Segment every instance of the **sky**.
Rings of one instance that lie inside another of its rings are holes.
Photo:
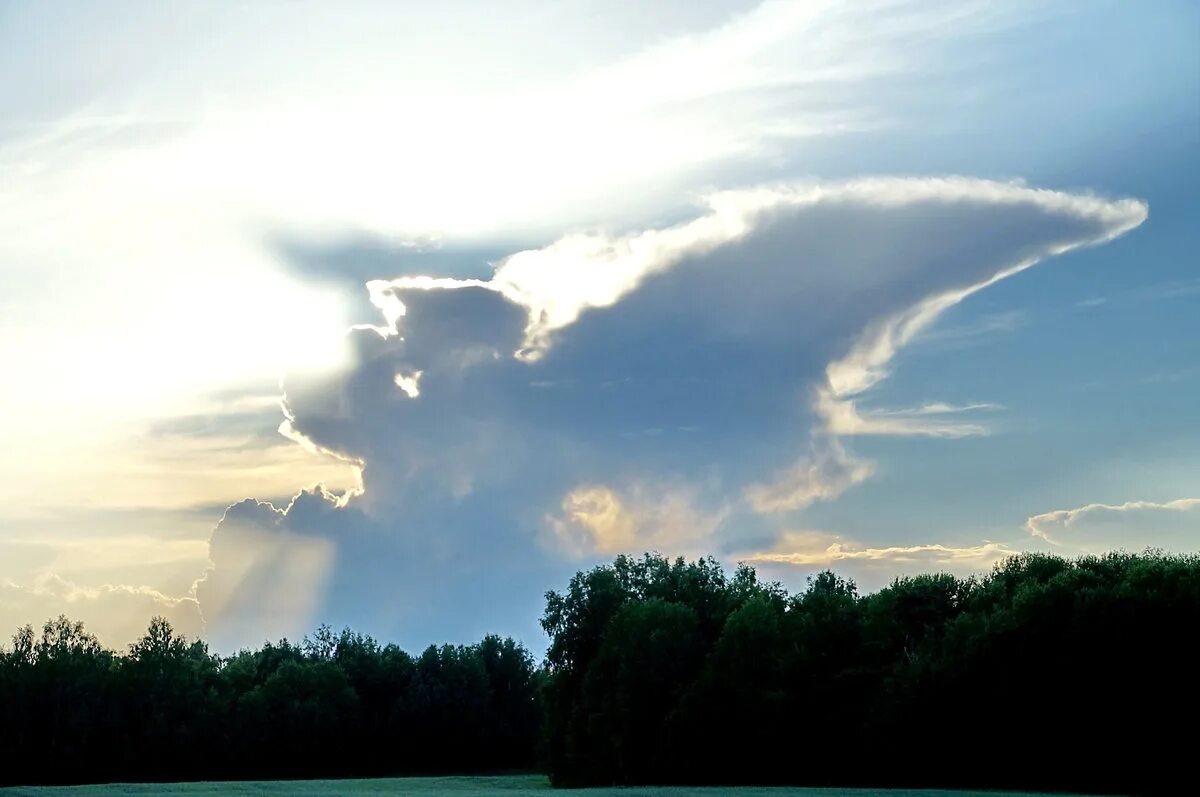
[[[0,3],[0,628],[68,614],[115,647],[133,641],[156,614],[223,652],[345,624],[412,649],[500,632],[540,652],[542,597],[584,567],[643,551],[748,563],[792,589],[830,567],[871,591],[912,572],[982,573],[1012,553],[1200,549],[1200,7],[1189,2],[550,3],[503,3]]]

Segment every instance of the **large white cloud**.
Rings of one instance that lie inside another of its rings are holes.
[[[231,468],[228,453],[185,446],[147,453],[146,427],[165,417],[201,413],[209,392],[273,382],[282,370],[339,365],[352,303],[328,281],[338,268],[306,272],[280,253],[281,241],[323,244],[342,235],[512,249],[574,230],[678,218],[692,193],[714,184],[784,173],[798,143],[930,119],[930,109],[959,118],[960,104],[946,92],[923,92],[914,116],[915,82],[954,49],[1032,10],[950,2],[635,4],[595,13],[531,0],[506,4],[505,14],[467,14],[431,3],[384,10],[371,3],[289,6],[242,4],[217,10],[164,4],[116,14],[108,7],[62,9],[35,3],[8,10],[0,39],[9,72],[37,78],[5,83],[0,141],[0,359],[7,369],[0,413],[0,504],[68,507],[98,501],[129,508],[148,495],[159,506],[281,494],[280,471],[315,470],[294,452],[250,451]],[[553,252],[515,258],[508,269],[514,288],[549,277],[540,266],[595,240],[567,238]],[[566,322],[575,303],[565,294],[546,306],[531,335]],[[571,282],[596,294],[577,268]],[[584,258],[611,272],[592,250]]]
[[[986,139],[986,122],[962,103],[992,106],[979,80],[962,80],[1012,37],[971,38],[1037,12],[1029,5],[879,2],[640,5],[596,16],[518,2],[502,18],[421,7],[387,15],[368,5],[291,9],[252,5],[211,13],[165,7],[137,16],[75,8],[73,27],[39,4],[19,9],[0,41],[37,30],[13,63],[47,79],[12,84],[0,137],[0,354],[8,373],[1,396],[0,522],[11,537],[38,538],[24,517],[79,507],[130,516],[114,536],[177,535],[210,502],[279,498],[322,480],[283,511],[254,501],[233,507],[212,537],[212,569],[198,586],[213,635],[237,645],[369,609],[377,629],[437,629],[438,617],[473,613],[482,629],[513,606],[497,599],[502,581],[538,597],[568,550],[588,557],[624,546],[741,551],[744,537],[769,545],[804,507],[838,498],[874,472],[851,448],[861,435],[969,436],[990,432],[992,407],[941,404],[881,409],[869,400],[899,351],[954,302],[1043,257],[1120,234],[1145,216],[1140,204],[961,178],[889,179],[765,187],[716,195],[688,222],[689,200],[703,189],[807,171],[836,173],[894,143],[833,145],[832,136],[869,130],[937,136],[966,119]],[[233,428],[246,408],[208,406],[207,393],[233,388],[255,401],[289,367],[284,437],[271,444]],[[354,235],[380,244],[375,261],[304,269],[295,251]],[[429,242],[506,252],[560,237],[497,260],[494,272],[423,264]],[[158,566],[153,555],[101,579],[78,552],[72,584],[160,584],[133,571]],[[76,27],[98,53],[133,35],[146,44],[124,59],[80,58]],[[335,285],[364,280],[378,314],[363,318]],[[162,422],[211,415],[217,420],[205,434],[162,432]],[[56,571],[24,547],[16,584]],[[998,102],[989,118],[1006,126],[1012,103]],[[146,523],[147,503],[179,517]],[[945,56],[969,48],[972,64]]]
[[[717,193],[695,220],[624,236],[575,236],[502,259],[490,279],[410,277],[370,282],[369,295],[383,317],[350,331],[350,364],[335,373],[287,380],[287,433],[310,448],[362,466],[362,489],[336,497],[308,494],[284,513],[259,509],[217,529],[210,582],[242,585],[221,590],[220,609],[210,612],[204,586],[198,595],[215,634],[233,622],[266,627],[282,592],[289,614],[306,582],[316,601],[299,613],[312,620],[355,602],[379,608],[367,622],[392,633],[423,609],[422,629],[439,616],[459,629],[473,602],[440,605],[445,584],[469,585],[504,629],[514,622],[502,612],[521,603],[533,617],[541,590],[565,569],[562,544],[584,555],[660,547],[742,552],[744,539],[778,538],[791,511],[834,497],[870,476],[871,464],[857,460],[839,438],[848,433],[952,434],[958,407],[939,405],[875,417],[852,430],[831,422],[830,406],[847,411],[886,376],[894,355],[947,308],[984,287],[1060,252],[1110,239],[1136,226],[1147,216],[1144,204],[957,177],[872,179]],[[296,534],[324,546],[320,573],[307,581],[278,554]],[[252,547],[250,571],[224,573],[229,551]],[[938,555],[952,549],[932,542],[904,550]],[[973,562],[996,552],[980,549]]]

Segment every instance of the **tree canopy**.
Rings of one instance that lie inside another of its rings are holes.
[[[37,631],[26,625],[0,653],[0,783],[331,777],[543,769],[557,786],[670,783],[933,786],[1133,793],[1153,791],[1181,779],[1198,706],[1194,646],[1200,622],[1200,558],[1149,551],[1067,559],[1041,554],[1016,555],[979,578],[938,573],[899,578],[876,593],[860,596],[854,583],[831,572],[817,573],[794,594],[742,565],[729,574],[716,561],[624,556],[575,575],[561,592],[547,592],[542,624],[550,642],[542,665],[514,640],[488,636],[476,644],[432,646],[415,656],[356,632],[322,627],[297,644],[284,640],[230,656],[213,655],[202,641],[183,639],[160,617],[123,653],[107,650],[78,623],[60,616]]]
[[[534,768],[540,716],[538,701],[540,673],[530,653],[512,640],[489,636],[476,645],[430,647],[417,656],[349,630],[336,633],[326,626],[296,645],[285,640],[228,657],[213,655],[203,642],[180,639],[163,618],[153,618],[145,635],[121,655],[106,650],[78,624],[61,617],[45,624],[39,637],[30,626],[18,630],[10,650],[0,652],[0,782],[21,783],[320,777],[385,774],[471,772]]]
[[[746,567],[727,577],[715,561],[627,557],[576,575],[563,593],[549,592],[542,624],[551,638],[544,697],[546,766],[556,786],[656,783],[958,786],[1138,793],[1180,776],[1189,735],[1178,724],[1196,716],[1194,639],[1200,624],[1200,558],[1151,553],[1118,553],[1072,560],[1037,553],[1012,557],[986,576],[961,579],[945,573],[899,578],[875,594],[860,596],[853,583],[830,572],[818,573],[795,595],[759,579]]]

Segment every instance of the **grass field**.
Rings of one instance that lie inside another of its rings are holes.
[[[420,795],[458,797],[519,797],[535,794],[545,797],[553,792],[545,778],[540,776],[517,775],[512,776],[402,778],[347,780],[213,782],[178,784],[118,784],[66,787],[20,787],[0,789],[0,795],[35,795],[39,797],[106,797],[118,795],[290,795],[314,796],[323,795]],[[1031,793],[959,791],[740,787],[734,788],[645,787],[641,788],[598,788],[558,792],[568,797],[683,797],[687,795],[734,795],[738,797],[994,797],[1027,795]]]

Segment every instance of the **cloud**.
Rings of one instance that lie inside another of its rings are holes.
[[[979,273],[975,280],[961,279],[958,286],[932,292],[899,311],[872,321],[846,355],[830,363],[826,370],[829,386],[818,394],[817,406],[831,434],[909,434],[943,436],[962,436],[981,433],[980,426],[910,421],[906,423],[867,422],[857,413],[853,399],[887,377],[889,364],[899,349],[930,327],[938,316],[971,295],[999,281],[1030,268],[1045,258],[1085,246],[1106,242],[1140,225],[1148,215],[1146,204],[1133,200],[1107,201],[1094,197],[1031,189],[1019,185],[957,180],[925,181],[920,188],[938,194],[941,199],[984,198],[1000,207],[1032,203],[1051,213],[1074,213],[1094,220],[1099,226],[1094,236],[1066,237],[1032,246],[1030,241],[1017,242],[1007,252],[1009,261],[989,274]]]
[[[982,344],[995,335],[1010,333],[1029,325],[1028,314],[1021,310],[1010,310],[1004,312],[988,314],[972,321],[950,326],[933,326],[916,336],[913,342],[926,346],[934,345],[946,349],[959,349]]]
[[[886,378],[893,356],[943,311],[973,292],[1058,252],[1111,238],[1145,218],[1145,205],[955,177],[874,179],[772,186],[717,193],[692,220],[627,235],[575,235],[500,259],[488,280],[413,275],[368,283],[368,296],[381,317],[355,327],[346,336],[347,361],[337,371],[293,374],[286,380],[285,433],[308,448],[359,468],[362,487],[340,493],[305,492],[286,510],[245,504],[213,534],[213,568],[196,593],[215,634],[244,643],[256,628],[296,634],[305,623],[343,619],[390,637],[416,634],[421,644],[494,617],[493,630],[535,635],[504,609],[535,617],[543,588],[566,576],[577,560],[629,549],[735,550],[738,538],[779,536],[788,513],[835,496],[870,477],[874,463],[858,459],[839,439],[850,431],[829,420]],[[858,412],[859,433],[960,435],[965,427],[955,417],[990,408],[930,402],[914,409]],[[452,584],[479,597],[438,602]],[[397,385],[419,372],[419,392],[414,396]]]
[[[856,541],[819,531],[790,531],[785,533],[771,550],[750,554],[744,558],[749,562],[767,562],[803,566],[833,566],[842,561],[857,561],[883,563],[898,563],[936,569],[944,567],[963,566],[978,569],[1017,552],[1001,543],[985,542],[977,545],[958,547],[939,544],[926,544],[906,546],[870,547]]]
[[[315,455],[273,432],[279,423],[280,401],[277,385],[272,395],[247,394],[200,401],[186,413],[151,417],[82,433],[79,437],[58,438],[59,430],[41,435],[35,443],[27,443],[19,437],[10,443],[28,456],[0,458],[0,522],[14,522],[22,514],[72,511],[80,508],[124,510],[139,508],[148,514],[201,507],[219,507],[244,498],[248,490],[274,498],[293,494],[298,486],[324,483],[341,491],[356,485],[357,473],[353,463],[340,463]],[[79,420],[73,416],[63,420],[68,429]],[[21,433],[38,432],[37,423]],[[96,475],[95,468],[103,467],[103,476]],[[341,338],[341,329],[332,333]]]
[[[874,471],[873,463],[858,461],[849,456],[839,443],[831,442],[813,452],[785,470],[777,474],[767,483],[749,485],[745,491],[745,498],[755,512],[770,513],[800,509],[816,501],[835,498],[851,487],[868,479]]]
[[[959,421],[945,417],[961,414],[996,409],[997,405],[989,403],[957,406],[936,402],[909,409],[879,409],[860,412],[855,401],[836,399],[830,390],[818,390],[815,406],[817,413],[823,418],[825,431],[833,437],[863,435],[921,436],[947,438],[957,438],[989,434],[988,426],[980,423]]]
[[[933,402],[909,409],[893,410],[878,410],[874,412],[878,416],[920,416],[950,414],[988,410],[994,410],[1003,409],[1003,406],[995,403],[977,403],[962,405],[955,405],[942,402]]]
[[[5,523],[6,540],[0,541],[0,637],[29,622],[35,625],[62,614],[81,621],[109,647],[121,647],[143,633],[151,616],[164,615],[183,633],[194,638],[203,631],[198,605],[189,587],[207,558],[207,541],[163,533],[162,516],[151,520],[127,513],[119,518],[81,511],[64,518],[26,518]],[[182,519],[167,513],[166,529]]]
[[[538,636],[536,623],[545,586],[569,575],[568,565],[548,570],[531,537],[522,540],[509,531],[510,515],[484,503],[457,504],[457,515],[440,516],[427,507],[414,506],[407,515],[380,518],[364,512],[361,501],[340,506],[337,497],[314,490],[302,492],[284,509],[249,500],[231,507],[213,533],[210,549],[211,566],[194,587],[204,618],[206,636],[217,650],[229,651],[283,637],[296,639],[321,623],[346,626],[413,648],[441,642],[468,643],[487,633],[510,634],[531,642]],[[543,529],[544,517],[530,520],[532,529]]]
[[[575,557],[656,551],[669,556],[684,555],[703,555],[711,550],[716,532],[730,512],[728,505],[707,511],[697,507],[693,491],[654,487],[638,486],[622,495],[605,486],[588,486],[574,489],[563,498],[559,514],[547,517],[547,524],[555,543]]]
[[[931,543],[874,547],[860,541],[821,531],[790,530],[783,533],[770,549],[745,552],[737,557],[790,581],[794,580],[793,571],[808,572],[824,569],[834,569],[853,578],[863,588],[874,589],[885,585],[897,575],[931,572],[950,572],[961,576],[988,571],[995,563],[1019,552],[1003,543],[987,541],[969,545],[954,545]]]
[[[1190,278],[1186,279],[1168,281],[1124,291],[1108,297],[1102,296],[1089,297],[1076,302],[1076,306],[1082,308],[1094,308],[1114,302],[1153,302],[1168,301],[1181,298],[1185,299],[1200,296],[1200,279]]]
[[[20,540],[16,541],[5,540],[0,542],[0,578],[9,581],[21,581],[32,572],[36,572],[55,561],[57,551],[51,546],[43,543]]]
[[[1084,552],[1094,553],[1115,549],[1140,549],[1147,546],[1176,551],[1194,550],[1200,540],[1200,498],[1183,498],[1166,502],[1134,501],[1114,505],[1095,503],[1072,509],[1056,510],[1032,516],[1026,521],[1026,528],[1031,534],[1055,545]]]
[[[343,363],[340,332],[353,320],[345,294],[303,273],[272,242],[292,238],[322,243],[353,232],[387,241],[508,241],[516,232],[542,241],[565,230],[675,216],[696,188],[721,181],[732,168],[763,170],[793,141],[890,123],[888,80],[918,74],[942,47],[993,27],[1011,13],[956,4],[800,4],[767,2],[735,14],[697,9],[681,14],[609,9],[604,16],[519,11],[472,20],[434,8],[391,13],[352,7],[330,13],[314,6],[283,13],[249,4],[219,15],[176,10],[115,18],[85,12],[90,42],[101,50],[122,50],[131,35],[144,45],[122,65],[77,58],[78,43],[53,12],[31,7],[0,33],[0,49],[17,30],[37,31],[37,47],[15,47],[16,71],[59,76],[8,94],[0,137],[0,263],[6,282],[0,301],[0,355],[9,376],[0,399],[0,435],[23,455],[0,463],[0,482],[18,494],[54,500],[59,467],[68,459],[80,476],[62,481],[118,488],[123,480],[108,469],[112,451],[133,449],[138,432],[124,426],[153,414],[188,414],[205,391],[302,368],[335,368]],[[564,322],[565,301],[548,305],[530,335]],[[517,259],[509,270],[514,279],[538,266]],[[664,24],[652,38],[646,32],[647,16]],[[399,273],[382,266],[367,278]]]
[[[28,623],[38,623],[63,614],[80,621],[105,644],[112,647],[121,647],[140,637],[145,631],[150,618],[159,615],[166,617],[180,634],[195,638],[203,631],[196,599],[189,597],[171,597],[148,587],[106,584],[92,587],[78,585],[53,574],[44,574],[31,584],[22,585],[9,580],[0,580],[0,626],[13,630]]]
[[[333,564],[334,542],[319,535],[298,533],[294,521],[302,515],[302,508],[289,518],[290,510],[307,503],[320,502],[317,508],[332,507],[336,504],[306,491],[297,496],[285,511],[250,499],[229,507],[214,531],[209,546],[211,566],[195,584],[195,593],[202,608],[208,638],[221,649],[233,649],[283,637],[298,638],[310,630]]]
[[[1189,279],[1177,280],[1147,287],[1135,292],[1136,298],[1146,301],[1159,301],[1200,296],[1200,279],[1191,278]]]
[[[395,382],[398,388],[406,395],[410,398],[415,398],[419,397],[419,381],[422,371],[418,370],[408,374],[398,373],[395,377]]]
[[[134,495],[169,510],[232,502],[211,540],[211,570],[196,587],[214,636],[244,645],[324,619],[425,642],[472,629],[503,630],[506,610],[535,616],[541,589],[562,574],[562,548],[543,544],[547,516],[566,518],[583,553],[653,537],[649,522],[671,526],[670,544],[728,544],[727,534],[764,527],[816,500],[830,500],[872,472],[843,439],[851,435],[965,435],[989,430],[966,413],[869,409],[869,397],[905,346],[930,331],[938,315],[976,290],[1053,254],[1120,235],[1145,218],[1144,204],[959,177],[887,178],[768,185],[693,199],[701,186],[753,183],[764,175],[795,174],[796,142],[910,123],[909,135],[963,113],[956,91],[912,91],[955,49],[1027,12],[987,5],[880,3],[760,3],[742,13],[611,9],[602,19],[517,10],[491,20],[428,8],[394,15],[356,8],[284,14],[248,3],[224,14],[160,14],[128,20],[87,13],[91,40],[101,45],[134,34],[147,45],[123,61],[62,58],[74,44],[37,8],[25,28],[44,32],[30,68],[61,77],[11,97],[13,124],[0,128],[0,354],[8,376],[0,400],[0,436],[14,455],[0,460],[0,502],[30,513],[50,504],[128,508]],[[246,407],[207,411],[205,393],[288,371],[279,439],[245,434]],[[369,264],[352,255],[314,269],[300,254],[346,239],[380,242]],[[103,99],[46,121],[44,110],[69,106],[57,86]],[[844,149],[821,161],[814,146],[805,149],[805,171],[844,170]],[[428,250],[493,252],[469,267]],[[349,277],[366,284],[366,298],[344,295]],[[277,499],[308,485],[285,509]]]

